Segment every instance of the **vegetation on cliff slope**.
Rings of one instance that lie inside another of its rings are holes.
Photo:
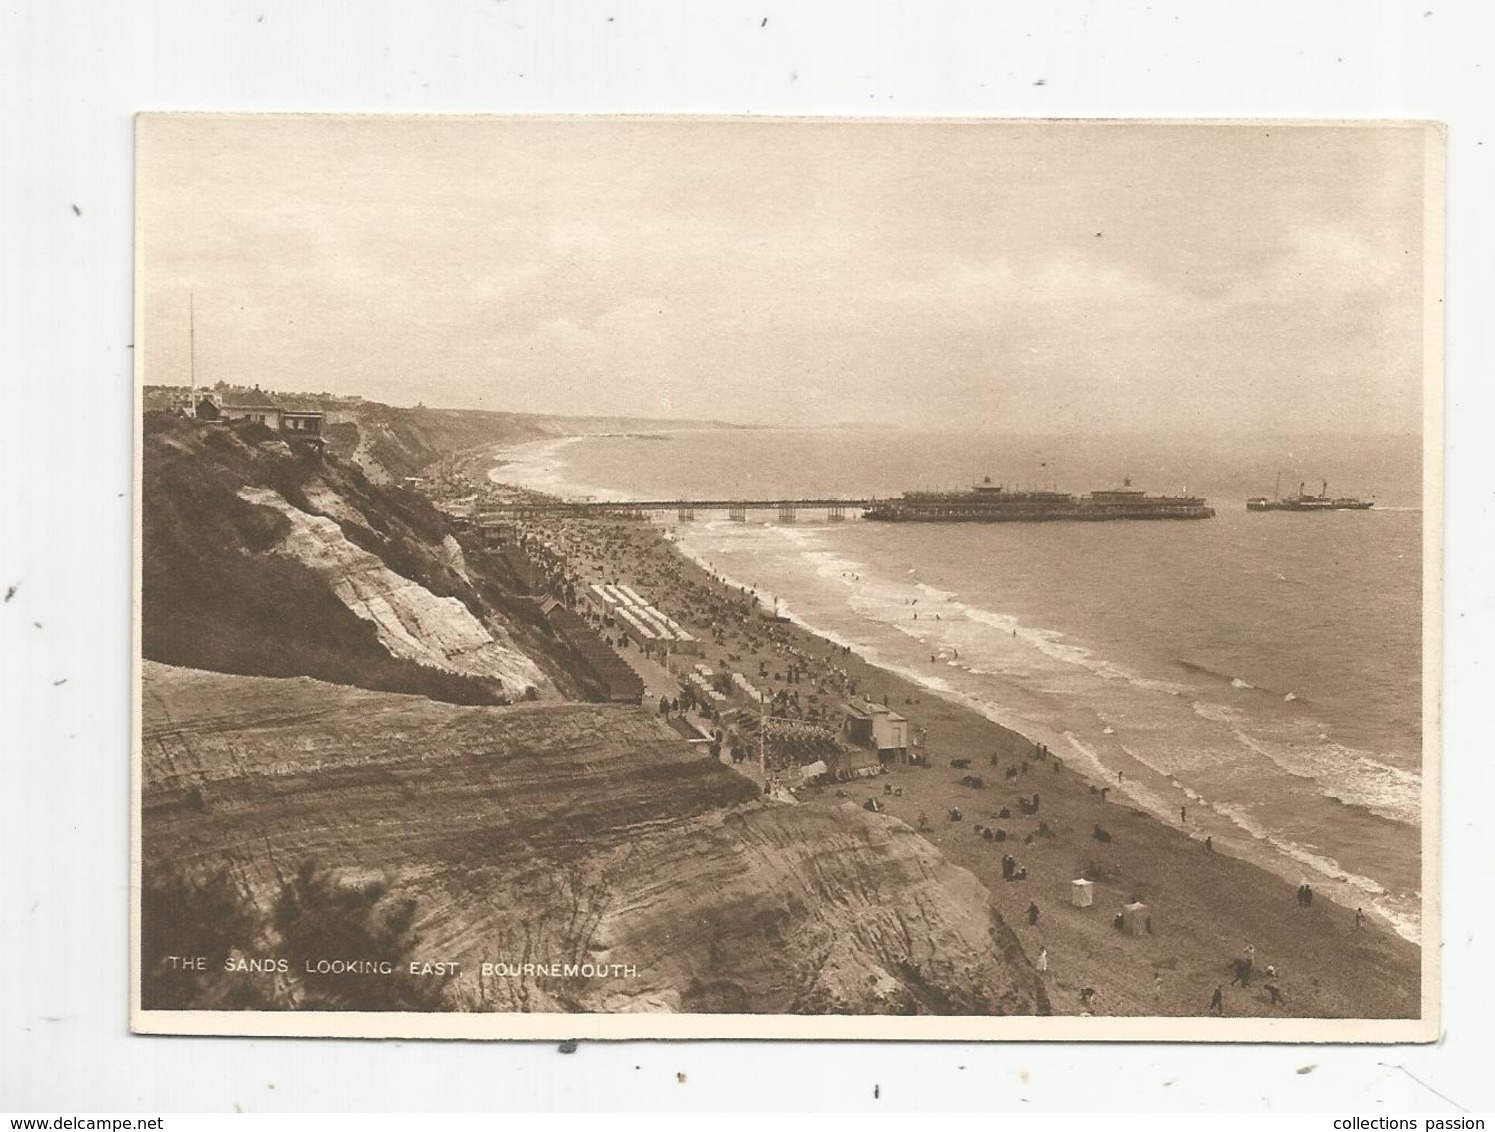
[[[326,578],[291,557],[270,553],[289,532],[285,516],[239,497],[245,487],[271,488],[297,509],[333,519],[349,542],[377,557],[388,569],[439,596],[457,599],[479,620],[502,626],[565,694],[578,695],[580,684],[567,673],[565,655],[547,634],[522,585],[498,556],[484,556],[465,574],[455,567],[442,541],[451,533],[446,517],[408,489],[372,484],[356,465],[302,446],[290,447],[262,426],[247,422],[209,428],[165,413],[147,413],[143,429],[141,602],[143,656],[170,664],[243,674],[285,676],[302,675],[379,690],[410,692],[459,703],[498,703],[508,698],[497,681],[450,672],[395,657],[382,645],[373,624],[354,613],[331,589]]]
[[[406,965],[422,941],[413,928],[418,902],[392,893],[384,877],[349,884],[311,859],[301,861],[281,887],[268,914],[247,897],[226,867],[207,871],[173,862],[153,862],[142,884],[141,999],[144,1009],[440,1010],[448,979],[413,975]],[[350,960],[369,963],[369,969],[345,970]]]

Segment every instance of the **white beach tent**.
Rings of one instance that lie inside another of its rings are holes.
[[[1071,904],[1076,907],[1090,907],[1093,903],[1093,882],[1085,879],[1072,880],[1071,891]]]
[[[1123,910],[1123,928],[1126,933],[1133,936],[1141,936],[1149,930],[1150,920],[1150,913],[1146,904],[1139,902],[1134,902],[1124,905]]]

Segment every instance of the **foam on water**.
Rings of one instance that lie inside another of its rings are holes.
[[[1024,624],[1015,616],[961,602],[953,591],[880,574],[865,561],[825,549],[813,530],[771,527],[730,539],[741,550],[773,542],[811,568],[815,577],[844,591],[845,608],[863,621],[895,629],[933,649],[942,669],[966,678],[1001,680],[1032,673],[1032,667],[1014,656],[1039,654],[1045,660],[1178,703],[1190,688],[1177,682],[1146,676],[1099,656],[1056,631]],[[1366,904],[1402,934],[1415,942],[1419,929],[1416,909],[1391,897],[1375,879],[1344,869],[1337,859],[1304,846],[1267,827],[1242,803],[1207,800],[1198,790],[1174,777],[1188,767],[1198,768],[1199,755],[1179,761],[1161,747],[1117,743],[1110,753],[1069,728],[1056,735],[1072,753],[1078,771],[1161,819],[1172,820],[1182,799],[1208,809],[1269,853],[1260,862],[1291,878],[1294,868],[1309,868],[1328,894],[1345,902]],[[1225,730],[1233,743],[1252,738],[1251,754],[1265,757],[1275,768],[1316,784],[1330,797],[1337,786],[1352,801],[1396,821],[1416,820],[1421,778],[1336,745],[1321,744],[1310,759],[1286,757],[1277,747],[1242,730],[1251,719],[1241,707],[1204,700],[1184,699],[1197,719]],[[1057,734],[1049,725],[1004,707],[1002,696],[897,659],[856,631],[831,631],[781,599],[780,614],[843,647],[850,646],[868,661],[1040,742]],[[1161,791],[1132,773],[1118,782],[1112,755],[1123,757],[1158,775]],[[682,548],[705,566],[709,553],[682,542]],[[1117,728],[1101,719],[1100,737],[1113,743]],[[1357,792],[1348,788],[1367,769],[1374,777]],[[1254,691],[1246,681],[1221,681],[1239,691]],[[730,585],[743,584],[715,569]]]
[[[1280,856],[1301,865],[1309,871],[1300,875],[1300,880],[1320,887],[1326,881],[1341,887],[1341,891],[1330,890],[1329,895],[1339,903],[1351,906],[1369,904],[1372,911],[1391,926],[1402,937],[1414,942],[1420,939],[1420,917],[1415,900],[1421,894],[1414,894],[1411,900],[1395,900],[1385,887],[1373,879],[1345,870],[1336,859],[1270,832],[1243,807],[1220,802],[1211,802],[1210,808],[1258,841],[1270,846]]]
[[[1325,739],[1315,744],[1289,744],[1268,742],[1233,728],[1232,735],[1238,743],[1289,773],[1316,782],[1327,795],[1350,805],[1359,805],[1391,820],[1420,827],[1423,781],[1419,774],[1378,761],[1367,754]]]
[[[1205,701],[1193,701],[1190,706],[1194,713],[1204,720],[1216,723],[1233,723],[1241,718],[1242,712],[1238,709],[1231,706]]]

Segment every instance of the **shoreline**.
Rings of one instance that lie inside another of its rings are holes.
[[[1089,1013],[1204,1015],[1213,986],[1226,984],[1226,1015],[1330,1017],[1417,1017],[1421,1007],[1421,947],[1373,921],[1358,931],[1352,910],[1322,899],[1311,908],[1293,907],[1293,884],[1258,863],[1205,848],[1202,840],[1120,797],[1099,794],[1096,779],[1071,769],[1077,753],[1036,762],[1033,742],[953,689],[942,691],[857,653],[855,646],[791,616],[775,624],[788,648],[809,658],[834,657],[853,687],[885,700],[922,732],[930,767],[897,766],[881,779],[801,792],[800,804],[823,805],[875,797],[890,816],[914,826],[952,862],[972,871],[992,893],[993,902],[1034,961],[1041,947],[1050,951],[1050,995],[1056,1013],[1083,1013],[1078,987],[1094,987]],[[715,573],[654,524],[599,520],[590,526],[609,532],[611,557],[605,567],[654,595],[662,577],[676,578],[684,594],[704,592],[740,605],[750,591]],[[1043,807],[1034,819],[1006,820],[1009,852],[1023,859],[1029,878],[1020,884],[1001,879],[1002,850],[973,832],[1004,805],[1016,812],[1017,790],[1037,787]],[[1259,977],[1249,990],[1229,987],[1232,959],[1253,947],[1259,972],[1272,965],[1284,1002],[1274,1004]],[[1156,934],[1137,938],[1112,929],[1110,916],[1134,895],[1155,911]],[[1071,883],[1089,863],[1097,866],[1095,907],[1077,910],[1065,904]],[[746,667],[740,637],[713,643],[703,661]],[[967,758],[988,782],[973,790],[948,765],[951,756]],[[479,478],[495,485],[492,463],[508,454],[489,449],[472,462],[491,457]],[[689,625],[698,618],[660,598],[660,606]],[[1023,769],[1010,781],[990,771],[993,762]],[[1040,819],[1054,834],[1026,840]],[[1088,836],[1098,823],[1112,836],[1106,843]],[[953,805],[965,810],[961,823],[943,820]],[[1029,902],[1040,910],[1036,925],[1026,921]],[[672,563],[661,568],[657,556],[663,547]]]
[[[1032,743],[1039,741],[1067,744],[1066,763],[1090,768],[1085,777],[1146,810],[1156,820],[1168,826],[1173,808],[1133,777],[1118,782],[1112,779],[1113,772],[1080,737],[1067,730],[1049,733],[1008,716],[998,704],[952,686],[941,677],[932,677],[907,665],[887,660],[874,648],[811,623],[782,602],[778,612],[810,635],[852,649],[865,663],[976,714]],[[1353,912],[1357,906],[1364,908],[1367,918],[1376,921],[1417,947],[1421,945],[1420,924],[1405,924],[1376,903],[1376,892],[1360,894],[1358,906],[1346,889],[1361,889],[1356,880],[1377,883],[1370,878],[1351,876],[1333,859],[1323,858],[1323,865],[1304,860],[1298,846],[1287,845],[1235,814],[1225,812],[1207,802],[1193,790],[1172,779],[1194,809],[1196,803],[1211,812],[1228,831],[1216,849],[1291,883],[1288,869],[1308,870],[1338,885],[1317,890],[1315,894]],[[669,535],[663,536],[679,553],[729,586],[757,595],[753,586],[719,571],[700,555]],[[1359,808],[1385,821],[1397,821],[1371,807],[1328,794],[1324,795],[1343,806]],[[1260,860],[1233,849],[1254,842],[1272,847]],[[1134,754],[1133,758],[1147,767],[1147,762]]]
[[[1003,707],[999,688],[963,687],[960,675],[931,674],[909,660],[882,655],[862,637],[837,633],[802,617],[793,604],[782,607],[782,612],[809,633],[851,647],[871,663],[1031,739],[1065,749],[1069,761],[1090,767],[1092,780],[1125,795],[1167,825],[1182,804],[1208,827],[1220,848],[1295,884],[1305,882],[1315,885],[1316,893],[1354,911],[1357,907],[1415,945],[1422,944],[1421,902],[1412,907],[1403,894],[1406,890],[1382,874],[1338,859],[1341,855],[1305,839],[1283,839],[1252,819],[1237,803],[1203,799],[1195,789],[1149,759],[1146,752],[1122,748],[1125,758],[1105,758],[1091,735],[1031,721]],[[493,447],[489,464],[475,469],[486,484],[503,483],[498,463],[516,457],[522,488],[565,498],[628,499],[630,492],[576,484],[563,478],[570,470],[560,453],[565,446],[587,438],[580,436]],[[1278,761],[1276,765],[1325,799],[1358,810],[1364,819],[1420,829],[1418,822],[1384,810],[1354,793],[1339,793],[1313,775]],[[709,544],[694,550],[690,535],[670,536],[674,549],[711,573],[717,571]],[[739,578],[722,576],[728,583],[752,594],[759,591]],[[1124,767],[1125,781],[1118,783],[1114,776]],[[674,525],[667,522],[655,526],[666,531]],[[1396,775],[1396,765],[1379,768]]]

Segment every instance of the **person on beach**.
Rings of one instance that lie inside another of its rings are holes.
[[[1163,993],[1163,980],[1160,972],[1155,972],[1154,981],[1154,989],[1155,999],[1160,1001]]]
[[[1213,852],[1212,837],[1207,836],[1205,840],[1205,847],[1208,852]]]
[[[1210,999],[1209,1010],[1219,1016],[1223,1016],[1223,987],[1217,984]]]
[[[1186,823],[1187,819],[1187,806],[1180,806],[1180,819],[1181,823]]]
[[[1049,968],[1049,961],[1048,952],[1046,947],[1041,947],[1036,963],[1036,969],[1041,973],[1046,973]]]
[[[1356,931],[1362,930],[1365,922],[1365,917],[1362,909],[1357,907],[1355,914],[1354,927]]]
[[[1026,912],[1029,926],[1036,925],[1039,918],[1039,909],[1035,902],[1031,901]]]

